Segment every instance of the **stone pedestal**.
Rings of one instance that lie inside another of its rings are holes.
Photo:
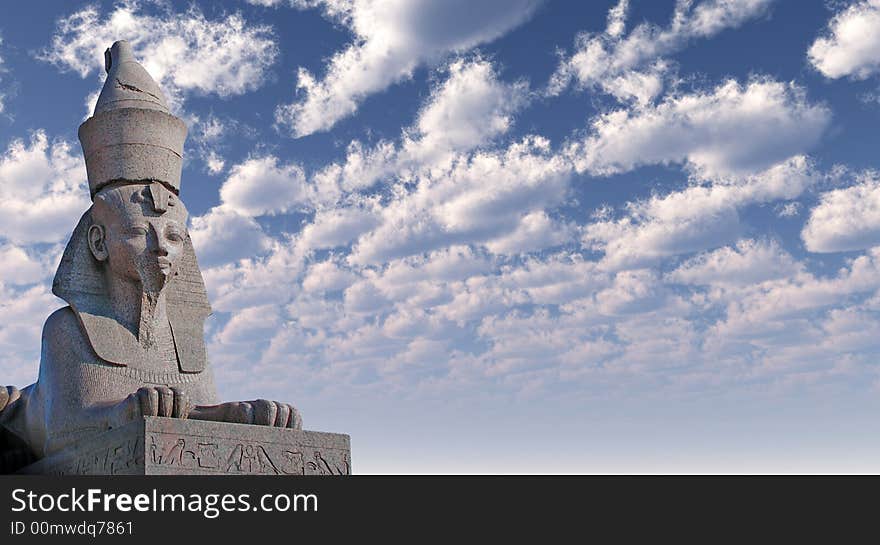
[[[85,440],[22,469],[19,473],[58,475],[169,475],[322,475],[351,474],[350,439],[348,435],[237,424],[167,418],[146,417]]]

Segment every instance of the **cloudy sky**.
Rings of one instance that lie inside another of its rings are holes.
[[[74,2],[45,0],[4,5],[0,34],[0,383],[26,385],[37,376],[41,323],[62,302],[50,293],[51,278],[71,230],[90,202],[77,132],[103,82],[103,50],[125,38],[190,128],[182,184],[194,242],[215,311],[207,326],[209,353],[224,399],[274,398],[297,404],[309,429],[350,433],[355,472],[880,472],[880,175],[876,134],[880,105],[880,1],[784,0],[258,0],[218,2]]]

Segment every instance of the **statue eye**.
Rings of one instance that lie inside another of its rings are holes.
[[[128,231],[129,234],[133,236],[145,236],[148,232],[146,227],[140,226],[132,226]]]

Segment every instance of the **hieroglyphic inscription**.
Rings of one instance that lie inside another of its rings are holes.
[[[244,475],[251,474],[274,475],[351,475],[350,439],[346,435],[328,433],[150,417],[82,441],[52,456],[28,466],[23,472],[59,475],[70,474],[216,474]]]
[[[50,475],[103,475],[134,474],[143,473],[143,437],[134,436],[95,450],[77,453],[53,464],[51,468],[45,472]]]
[[[348,449],[304,446],[292,448],[288,445],[263,442],[234,440],[221,438],[210,440],[200,437],[192,437],[170,434],[150,433],[148,439],[147,462],[159,469],[178,469],[209,473],[278,475],[350,475],[350,465]]]

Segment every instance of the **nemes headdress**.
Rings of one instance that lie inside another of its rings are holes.
[[[118,41],[105,52],[106,80],[93,115],[79,127],[79,138],[84,152],[91,198],[110,184],[159,184],[179,195],[183,145],[187,131],[185,123],[170,113],[166,100],[159,86],[135,59],[128,42]],[[92,207],[79,220],[64,253],[53,283],[53,293],[68,303],[76,313],[90,343],[98,356],[112,365],[141,368],[143,352],[136,337],[113,317],[103,273],[88,246],[87,234],[92,222]],[[181,372],[195,373],[204,370],[207,361],[204,341],[203,324],[211,309],[191,241],[187,235],[178,274],[166,288],[169,319]]]

